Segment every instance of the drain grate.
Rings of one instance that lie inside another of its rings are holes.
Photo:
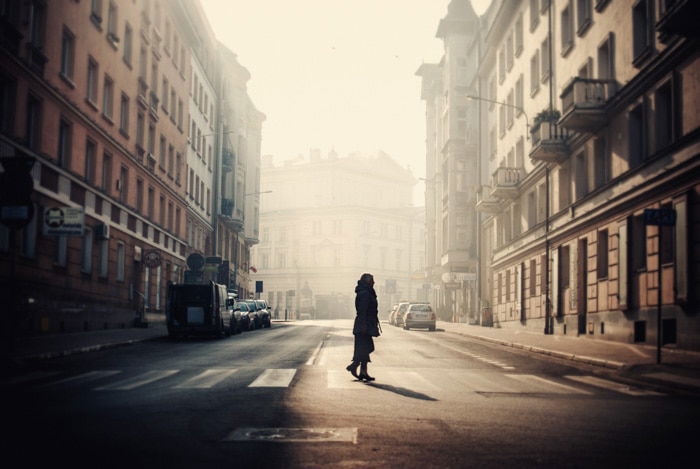
[[[357,428],[238,428],[225,437],[222,441],[255,442],[279,442],[283,443],[296,442],[345,442],[357,444]]]

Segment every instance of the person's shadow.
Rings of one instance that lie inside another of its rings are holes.
[[[437,401],[438,399],[432,397],[412,390],[400,387],[374,382],[366,382],[365,384],[369,386],[398,394],[407,397],[411,398],[424,400],[429,401]]]

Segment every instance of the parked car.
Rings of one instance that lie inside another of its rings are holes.
[[[255,329],[255,319],[254,319],[256,315],[254,311],[251,311],[251,307],[245,302],[239,302],[235,304],[235,308],[240,314],[240,319],[241,331],[249,331]]]
[[[402,302],[400,303],[399,303],[398,307],[394,315],[393,325],[400,327],[404,326],[403,321],[403,316],[405,313],[407,309],[410,304],[409,302]]]
[[[392,315],[396,310],[398,307],[398,303],[393,305],[392,305],[391,309],[389,309],[387,316],[387,321],[391,324],[392,319]]]
[[[228,298],[228,303],[231,310],[231,326],[230,326],[232,334],[237,334],[241,333],[244,329],[242,322],[243,320],[241,314],[240,308],[236,308],[236,303],[235,296],[229,293]]]
[[[431,331],[434,331],[436,327],[436,316],[429,304],[425,303],[413,303],[408,306],[403,321],[405,331],[411,328],[427,328]]]
[[[213,335],[219,337],[231,335],[232,304],[225,286],[212,282],[205,284],[170,284],[168,287],[166,303],[166,321],[169,337],[182,337],[188,335]]]
[[[262,328],[264,323],[263,317],[266,313],[269,315],[268,311],[263,311],[263,308],[257,303],[255,299],[247,299],[241,301],[244,302],[249,306],[249,309],[255,313],[255,329]]]
[[[265,300],[254,300],[258,308],[258,314],[261,318],[261,323],[263,327],[271,328],[271,312]]]

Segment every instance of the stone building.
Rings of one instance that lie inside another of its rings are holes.
[[[341,158],[333,151],[323,158],[318,150],[312,150],[309,159],[301,158],[274,165],[271,157],[266,157],[262,166],[261,188],[264,193],[262,200],[260,244],[255,247],[253,259],[257,272],[253,277],[264,282],[263,298],[280,311],[307,312],[317,318],[350,317],[354,314],[354,287],[361,274],[367,272],[374,273],[381,315],[400,299],[425,300],[427,296],[423,281],[424,233],[423,209],[411,205],[411,193],[415,180],[409,170],[403,168],[387,155],[380,152],[369,157],[354,155]]]
[[[700,130],[698,116],[692,104],[698,99],[700,52],[695,34],[686,18],[697,17],[698,7],[693,2],[615,1],[595,0],[559,1],[534,0],[528,1],[495,1],[480,20],[481,48],[478,77],[481,169],[478,208],[482,215],[480,249],[482,281],[483,322],[504,327],[528,328],[545,333],[573,335],[626,342],[655,344],[660,334],[661,342],[694,349],[700,348],[700,323],[697,318],[698,264],[698,210]],[[674,209],[676,225],[661,228],[645,223],[644,209]],[[660,298],[661,334],[656,320]]]

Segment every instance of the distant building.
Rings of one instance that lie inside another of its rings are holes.
[[[264,281],[264,297],[276,308],[309,313],[318,318],[349,317],[354,313],[354,287],[361,274],[367,272],[374,273],[381,315],[400,299],[427,300],[423,274],[424,242],[424,212],[422,208],[411,206],[412,189],[416,181],[409,171],[382,152],[368,157],[355,155],[340,158],[333,152],[323,159],[318,150],[311,150],[310,159],[291,160],[274,166],[270,156],[264,161],[261,178],[261,191],[273,191],[262,195],[261,228],[260,244],[254,248],[255,279]]]

